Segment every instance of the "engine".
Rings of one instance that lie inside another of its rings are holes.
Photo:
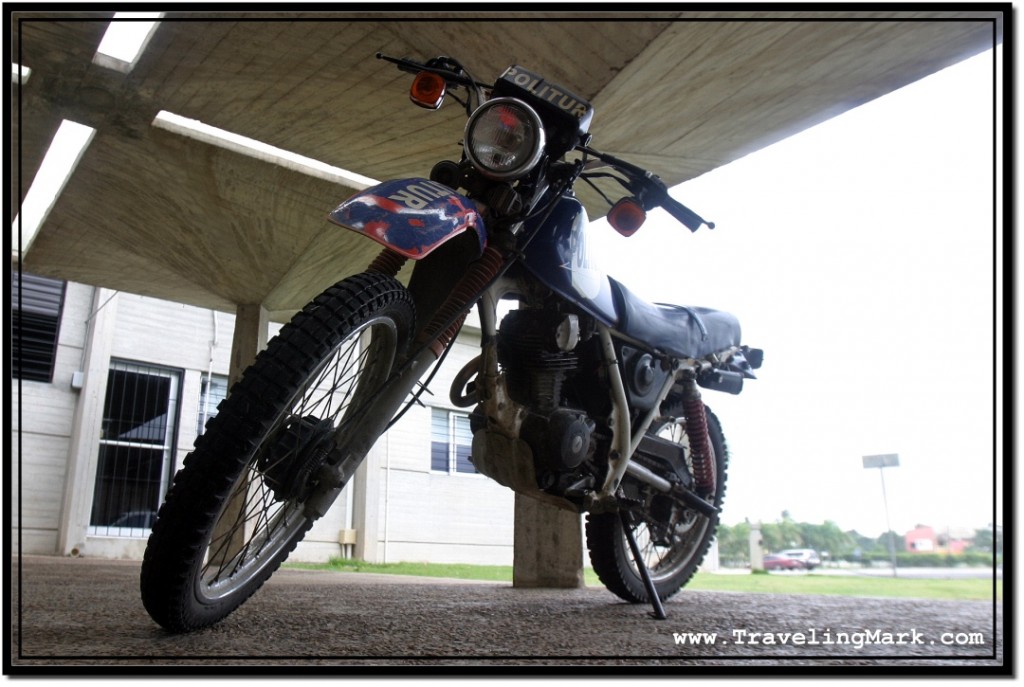
[[[584,409],[576,406],[581,366],[587,359],[587,346],[581,346],[580,319],[575,315],[546,310],[523,309],[510,312],[502,321],[497,342],[498,361],[506,377],[508,391],[513,400],[531,410],[523,422],[519,435],[533,451],[538,486],[548,491],[563,493],[573,485],[587,480],[588,474],[583,464],[595,454],[595,423]]]
[[[563,387],[565,380],[579,368],[578,354],[574,351],[579,340],[579,325],[576,316],[541,310],[514,310],[502,320],[498,340],[498,357],[500,365],[507,376],[509,393],[515,401],[543,413],[551,412],[561,404]]]

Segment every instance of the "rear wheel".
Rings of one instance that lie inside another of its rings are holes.
[[[664,600],[676,593],[689,581],[706,554],[717,527],[718,517],[708,518],[679,501],[654,494],[647,487],[643,497],[643,505],[627,513],[627,518],[659,597]],[[624,600],[635,603],[649,602],[647,592],[624,535],[622,522],[618,513],[588,514],[586,525],[586,537],[592,565],[599,578],[608,589]],[[705,408],[711,448],[716,471],[715,492],[704,499],[719,508],[724,498],[727,464],[727,450],[719,422],[709,409]],[[687,469],[693,474],[684,420],[679,418],[652,426],[650,433],[677,443],[686,448]],[[664,415],[671,417],[681,416],[681,408],[673,408]]]
[[[283,562],[342,487],[331,475],[351,476],[364,455],[344,450],[349,439],[357,435],[366,408],[408,345],[414,322],[414,309],[407,289],[390,277],[368,273],[346,279],[320,295],[284,327],[235,385],[178,473],[151,533],[141,572],[141,594],[146,609],[159,624],[172,631],[191,631],[220,621],[250,597]]]

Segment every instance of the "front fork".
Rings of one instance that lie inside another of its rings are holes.
[[[498,250],[488,247],[479,258],[468,265],[463,276],[417,334],[410,357],[399,363],[389,379],[368,404],[358,425],[347,430],[346,439],[334,448],[332,456],[319,476],[319,483],[325,485],[306,502],[306,516],[322,517],[379,437],[384,433],[421,378],[441,356],[461,327],[466,314],[489,284],[498,274],[505,260]],[[405,264],[406,258],[385,247],[368,267],[367,271],[395,277]]]

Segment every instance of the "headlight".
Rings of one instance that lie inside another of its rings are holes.
[[[467,157],[484,175],[497,180],[512,180],[523,176],[533,169],[541,157],[545,141],[544,130],[538,114],[523,101],[508,97],[494,98],[480,106],[472,115],[467,123],[464,146]]]

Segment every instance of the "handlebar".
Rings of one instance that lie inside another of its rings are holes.
[[[667,187],[658,176],[633,164],[588,147],[580,146],[578,149],[590,156],[594,157],[629,177],[633,184],[626,187],[636,194],[643,204],[646,210],[661,206],[668,214],[688,228],[691,232],[695,232],[705,223],[709,229],[714,229],[715,224],[704,219],[699,215],[669,195]]]
[[[697,231],[701,225],[706,224],[712,231],[715,227],[715,223],[704,220],[702,217],[678,201],[671,197],[666,192],[661,205],[670,215],[693,232]]]
[[[633,164],[590,148],[581,144],[577,149],[589,156],[597,159],[629,178],[629,183],[614,177],[634,194],[646,210],[661,206],[670,215],[693,232],[705,225],[714,230],[714,223],[706,221],[699,215],[669,195],[667,187],[658,176]],[[478,101],[482,101],[481,89],[489,89],[491,84],[481,83],[472,78],[459,62],[449,57],[441,56],[431,59],[425,64],[402,58],[392,57],[377,51],[375,58],[395,64],[401,71],[412,73],[428,71],[443,77],[448,83],[460,85],[477,90]],[[467,102],[467,112],[471,111]]]
[[[395,64],[399,70],[414,74],[424,71],[428,71],[443,77],[450,83],[476,88],[490,88],[491,84],[483,83],[474,80],[466,74],[460,73],[438,66],[441,64],[455,66],[459,63],[449,58],[441,57],[435,58],[424,64],[402,58],[396,58],[377,52],[375,58]]]

